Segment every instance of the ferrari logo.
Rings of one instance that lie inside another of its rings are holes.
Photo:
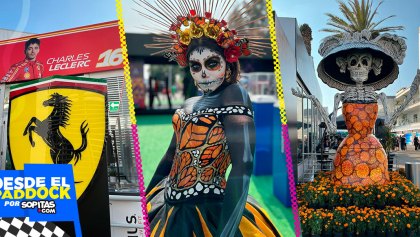
[[[80,130],[82,138],[82,143],[79,149],[74,149],[72,143],[60,132],[60,127],[64,128],[68,125],[67,121],[69,121],[71,101],[68,97],[55,93],[50,98],[42,103],[45,106],[52,106],[53,109],[50,115],[42,121],[35,117],[31,118],[24,131],[23,136],[27,135],[29,131],[29,140],[33,148],[35,146],[35,142],[33,141],[32,132],[38,133],[50,148],[50,154],[54,164],[67,164],[75,157],[75,166],[81,157],[81,153],[87,148],[87,132],[90,130],[86,130],[88,124],[84,125],[86,121],[82,122],[80,126]]]
[[[73,168],[77,199],[82,195],[95,175],[102,154],[105,136],[105,98],[106,84],[101,84],[105,91],[92,91],[92,83],[88,84],[88,88],[84,89],[83,81],[79,79],[74,85],[80,85],[74,88],[68,88],[66,83],[69,79],[53,79],[53,82],[44,79],[12,85],[10,99],[9,125],[8,130],[11,159],[15,169],[20,170],[25,163],[62,164],[72,164]],[[101,88],[98,84],[95,88]]]

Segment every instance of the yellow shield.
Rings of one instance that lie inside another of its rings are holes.
[[[102,80],[97,80],[69,77],[54,77],[24,83],[12,86],[10,96],[10,103],[8,133],[10,157],[15,169],[22,170],[25,163],[44,164],[72,164],[73,168],[77,199],[80,198],[94,177],[96,171],[102,155],[105,136],[105,102],[106,82]]]

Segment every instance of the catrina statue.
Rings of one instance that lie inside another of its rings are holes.
[[[406,46],[403,38],[389,33],[375,34],[368,30],[363,30],[359,32],[349,32],[325,38],[318,49],[323,58],[318,66],[318,77],[330,87],[343,91],[336,94],[334,100],[334,110],[330,120],[318,99],[311,95],[307,96],[293,88],[292,93],[299,97],[309,98],[320,112],[330,134],[335,134],[337,129],[336,120],[337,112],[340,102],[342,103],[342,113],[349,133],[339,146],[333,162],[334,166],[332,181],[337,185],[345,184],[358,185],[385,184],[389,181],[388,164],[387,155],[378,139],[372,134],[378,114],[378,101],[382,102],[385,115],[384,125],[390,129],[395,123],[397,118],[412,99],[418,88],[420,81],[420,72],[418,71],[412,84],[408,95],[402,104],[390,116],[386,102],[386,96],[383,92],[378,95],[377,91],[393,83],[398,76],[399,70],[398,65],[402,64],[405,56]]]

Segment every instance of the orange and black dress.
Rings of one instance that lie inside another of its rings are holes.
[[[175,112],[173,119],[176,141],[176,147],[171,168],[169,175],[147,193],[147,205],[151,230],[151,236],[180,236],[184,237],[193,236],[216,236],[218,223],[219,223],[223,205],[227,182],[225,176],[227,169],[231,163],[231,159],[222,118],[227,115],[232,116],[238,115],[247,116],[252,118],[253,114],[251,110],[242,105],[213,108],[208,108],[189,114],[180,109]],[[234,236],[280,236],[263,209],[259,207],[255,200],[248,196],[245,206],[240,217],[240,223]]]

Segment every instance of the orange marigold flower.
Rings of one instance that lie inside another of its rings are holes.
[[[376,168],[372,170],[371,170],[370,174],[370,178],[375,182],[378,182],[382,180],[382,172],[380,168]]]
[[[363,163],[356,165],[356,168],[355,168],[357,176],[361,178],[364,178],[368,176],[369,174],[369,166],[367,164]]]
[[[342,173],[347,176],[352,174],[353,172],[353,166],[352,162],[351,162],[348,160],[347,160],[343,162],[342,165]]]
[[[376,157],[380,163],[384,163],[386,159],[386,155],[382,149],[378,149],[377,151],[376,149]]]
[[[361,152],[360,155],[360,157],[362,161],[368,161],[369,159],[369,153],[364,151],[365,152]]]

